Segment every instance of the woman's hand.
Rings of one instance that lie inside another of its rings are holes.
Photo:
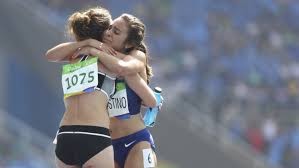
[[[116,56],[117,53],[116,52],[113,48],[110,47],[106,44],[101,42],[94,39],[89,39],[87,40],[86,41],[88,46],[90,46],[100,50],[109,54],[113,56]]]
[[[88,46],[84,46],[86,47],[78,48],[77,51],[72,55],[71,59],[72,58],[73,61],[75,59],[82,56],[83,55],[85,55],[96,56],[97,52],[102,52],[100,51],[95,48]]]
[[[115,50],[107,45],[108,44],[103,43],[100,45],[100,49],[98,49],[109,54],[113,56],[116,56],[117,54]]]

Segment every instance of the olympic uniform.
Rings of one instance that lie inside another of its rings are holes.
[[[115,117],[119,119],[128,119],[132,115],[136,115],[140,113],[141,105],[141,99],[126,83],[123,79],[115,79],[115,93],[111,97],[108,104],[108,110],[110,117]],[[114,158],[118,165],[123,168],[126,160],[131,149],[137,144],[142,141],[145,141],[150,143],[152,149],[155,150],[155,145],[152,136],[149,131],[145,128],[127,136],[116,139],[112,139],[112,143],[114,150]],[[150,154],[147,160],[149,163],[153,163],[153,158]]]
[[[68,165],[78,165],[82,167],[83,164],[91,158],[112,144],[109,129],[104,127],[93,126],[81,125],[65,125],[60,127],[58,131],[55,139],[53,144],[56,144],[55,153],[57,157],[63,162]],[[97,80],[98,78],[97,86],[92,89],[86,89],[81,92],[90,92],[90,90],[95,90],[103,92],[108,99],[113,92],[114,94],[115,82],[115,78],[109,76],[97,70],[96,67],[97,75]],[[79,62],[87,60],[88,56],[84,56]]]

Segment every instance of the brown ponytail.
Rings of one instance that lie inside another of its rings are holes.
[[[148,85],[150,81],[150,80],[153,75],[152,68],[149,64],[148,62],[149,56],[148,54],[146,45],[145,45],[143,41],[137,48],[139,50],[145,53],[146,55],[146,67],[147,81]]]
[[[146,69],[147,79],[147,83],[149,83],[151,77],[153,76],[152,69],[149,64],[148,61],[149,58],[146,45],[144,44],[145,30],[145,25],[137,18],[132,15],[128,14],[123,14],[120,16],[123,20],[124,19],[128,26],[129,30],[128,34],[128,38],[126,40],[127,43],[132,45],[133,47],[129,50],[137,49],[135,50],[139,50],[145,53],[146,57]]]

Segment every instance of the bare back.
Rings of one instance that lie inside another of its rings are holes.
[[[109,126],[109,119],[107,111],[107,107],[108,99],[107,95],[104,92],[97,90],[94,91],[89,93],[86,93],[69,97],[64,100],[64,102],[66,110],[62,119],[60,125],[88,125],[99,126],[108,128]],[[102,64],[98,63],[99,71],[109,75],[114,76],[114,75],[107,70]]]

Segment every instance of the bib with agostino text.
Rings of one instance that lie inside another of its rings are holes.
[[[122,115],[127,114],[129,113],[128,102],[128,100],[126,88],[126,84],[123,82],[117,82],[116,85],[116,89],[115,94],[112,95],[109,100],[108,105],[108,109],[109,115],[110,117],[114,117]]]
[[[80,94],[88,92],[94,91],[94,88],[97,86],[98,82],[98,69],[97,60],[96,56],[86,60],[71,64],[68,64],[63,66],[62,77],[62,85],[64,94],[64,98],[70,97],[71,96]]]

